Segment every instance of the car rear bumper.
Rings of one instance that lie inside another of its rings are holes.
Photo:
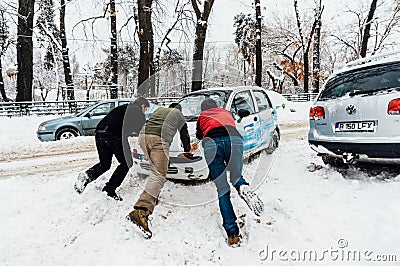
[[[342,158],[344,154],[350,154],[355,155],[356,160],[362,161],[366,161],[386,163],[400,163],[400,143],[352,143],[336,142],[332,142],[309,140],[310,147],[317,152],[321,154],[329,154],[329,155]]]

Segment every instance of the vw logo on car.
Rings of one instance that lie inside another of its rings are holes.
[[[355,115],[357,111],[356,106],[352,104],[351,104],[347,106],[346,109],[347,114],[351,115]]]

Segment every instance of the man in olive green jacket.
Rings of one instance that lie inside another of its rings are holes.
[[[181,111],[181,106],[175,104],[170,106],[171,108],[160,108],[155,111],[142,129],[139,135],[139,145],[144,152],[150,163],[151,172],[144,189],[138,200],[134,206],[134,210],[126,217],[131,221],[142,235],[146,238],[150,238],[152,234],[148,226],[148,217],[153,211],[157,203],[158,197],[166,181],[166,175],[168,170],[169,160],[169,148],[174,136],[179,129],[180,137],[186,154],[191,151],[190,139],[185,119]]]

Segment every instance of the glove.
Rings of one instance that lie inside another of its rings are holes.
[[[182,153],[177,156],[180,157],[185,157],[189,159],[193,159],[193,157],[194,157],[192,153],[188,152],[184,152],[186,153]]]

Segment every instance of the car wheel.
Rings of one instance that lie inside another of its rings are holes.
[[[328,155],[324,154],[326,155],[322,155],[322,162],[323,160],[324,164],[329,165],[336,168],[348,168],[348,165],[344,163],[343,159],[335,157]]]
[[[279,136],[277,131],[275,130],[273,134],[269,143],[268,147],[265,149],[268,154],[272,154],[277,148],[279,145]]]
[[[56,140],[70,139],[73,138],[77,137],[79,134],[75,129],[69,128],[66,128],[59,130],[56,136]]]

